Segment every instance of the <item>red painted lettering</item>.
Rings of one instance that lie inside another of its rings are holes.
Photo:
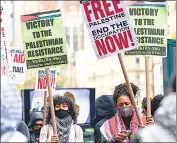
[[[123,12],[123,8],[119,8],[119,6],[117,6],[121,3],[120,2],[119,0],[112,0],[113,5],[116,13],[118,13]]]
[[[55,82],[55,77],[51,78],[51,82],[50,80],[51,84],[51,86],[54,90],[55,86],[54,88]]]
[[[110,53],[114,53],[116,50],[116,46],[115,46],[113,38],[110,36],[109,36],[105,38],[105,42],[108,50]]]
[[[92,1],[91,2],[92,7],[95,17],[96,21],[97,20],[101,18],[104,18],[105,16],[104,12],[102,8],[101,2],[98,0],[94,1],[96,0]],[[101,17],[99,17],[100,14]]]
[[[95,42],[98,52],[99,56],[105,55],[109,53],[113,53],[116,52],[117,49],[122,50],[125,48],[129,48],[128,37],[127,33],[129,32],[124,31],[126,32],[120,33],[116,34],[118,35],[109,36],[105,38],[97,40]]]
[[[24,63],[25,61],[25,59],[24,54],[15,54],[13,62],[20,63]]]
[[[103,55],[107,54],[107,52],[105,44],[103,39],[99,40],[96,40],[95,43],[100,57],[101,55],[102,57],[102,53]]]
[[[38,78],[38,84],[37,89],[43,89],[43,78]]]
[[[123,12],[123,8],[119,8],[120,1],[118,0],[114,0],[110,1],[106,0],[101,1],[97,0],[92,0],[92,1],[84,3],[83,5],[83,9],[84,8],[87,19],[88,22],[92,22],[91,15],[93,12],[95,19],[96,20],[113,15],[117,13]],[[113,7],[111,11],[109,8],[111,7]]]
[[[109,2],[108,4],[106,0],[103,0],[102,2],[107,16],[110,16],[114,14],[114,11],[110,11],[109,8],[111,5]]]
[[[43,78],[38,78],[38,87],[36,88],[41,89],[48,89],[48,87],[47,78],[45,77]],[[51,87],[54,88],[55,82],[55,78],[50,78]]]
[[[119,33],[118,35],[113,35],[113,38],[114,38],[115,42],[117,45],[118,46],[119,50],[122,50],[124,46],[125,48],[128,48],[129,47],[129,44],[128,45],[127,32],[126,31],[125,32],[124,31],[122,36],[122,33]],[[123,36],[124,35],[124,36]]]
[[[87,8],[90,6],[90,2],[86,2],[88,3],[84,3],[83,5],[85,12],[88,22],[91,22],[91,19],[90,14],[93,12]]]

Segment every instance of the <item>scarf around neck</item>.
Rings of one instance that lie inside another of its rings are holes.
[[[118,113],[116,113],[115,116],[114,116],[110,119],[105,122],[105,130],[108,137],[112,137],[115,134],[121,131],[126,131],[126,127],[120,114]],[[139,128],[139,125],[138,118],[137,118],[135,110],[133,110],[132,119],[131,117],[130,126],[130,130],[133,135],[135,135],[137,132]],[[129,140],[128,138],[123,141],[124,142],[128,142]],[[142,122],[145,123],[145,121]]]
[[[69,114],[68,116],[62,119],[58,119],[60,118],[56,117],[56,122],[57,132],[59,139],[60,142],[69,142],[69,139],[70,129],[73,122],[72,118]]]

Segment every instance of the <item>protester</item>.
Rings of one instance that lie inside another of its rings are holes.
[[[140,131],[134,140],[130,141],[133,142],[176,142],[176,96],[173,95],[176,95],[176,76],[172,78],[171,86],[171,90],[170,94],[163,99],[159,108],[156,112],[154,116],[156,123],[153,125],[148,126]]]
[[[32,114],[31,118],[29,122],[29,126],[28,126],[30,130],[30,143],[38,143],[39,141],[40,132],[43,125],[43,113],[39,111],[34,111]]]
[[[11,84],[9,83],[7,78],[1,76],[1,142],[27,142],[27,139],[23,134],[16,130],[17,126],[17,124],[21,121],[22,117],[22,100],[20,96],[18,94],[16,85]]]
[[[176,95],[176,75],[173,75],[171,79],[171,86],[170,91],[170,95]]]
[[[117,109],[117,113],[110,119],[104,122],[104,123],[100,129],[103,136],[102,137],[102,142],[116,142],[114,141],[121,142],[128,142],[132,136],[133,137],[136,134],[140,126],[139,122],[138,121],[137,115],[131,101],[129,92],[128,91],[128,87],[126,83],[125,83],[117,86],[114,91],[113,99]],[[135,97],[139,89],[136,85],[135,86],[132,82],[131,84]],[[147,121],[143,121],[144,125],[152,123],[154,121],[150,118],[149,117]]]
[[[83,142],[83,132],[80,126],[75,124],[77,123],[77,114],[78,113],[76,113],[74,104],[69,98],[65,96],[61,96],[57,95],[58,96],[55,96],[53,101],[54,103],[55,115],[57,131],[57,136],[53,136],[53,130],[51,116],[51,110],[49,106],[48,114],[46,122],[46,125],[42,127],[40,135],[40,142]]]
[[[157,110],[160,106],[161,102],[164,97],[164,96],[160,94],[156,96],[152,99],[151,104],[152,102],[151,107],[151,114],[154,118],[154,115]]]
[[[115,115],[116,111],[114,104],[113,97],[112,95],[103,95],[97,98],[95,103],[96,117],[92,122],[91,124],[94,129],[95,143],[101,143],[101,135],[100,128],[103,124],[105,121],[109,119]]]
[[[147,115],[147,97],[144,97],[142,101],[142,115],[143,113],[146,117]]]
[[[66,92],[65,91],[64,96],[69,97],[69,98],[75,105],[76,112],[79,116],[79,105],[77,105],[75,99],[74,95],[70,92]]]
[[[30,135],[28,127],[24,121],[20,121],[17,126],[16,130],[20,132],[28,138],[28,142],[30,142]]]

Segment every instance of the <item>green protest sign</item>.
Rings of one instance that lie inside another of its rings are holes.
[[[23,43],[25,56],[27,67],[27,69],[40,68],[48,67],[57,66],[61,64],[67,64],[67,58],[66,39],[65,32],[63,22],[63,20],[61,16],[61,11],[59,10],[54,10],[52,11],[42,12],[33,14],[25,15],[21,16],[21,24]]]
[[[167,25],[168,27],[167,20],[167,9],[165,4],[149,4],[146,3],[142,4],[135,4],[128,6],[131,21],[134,26],[134,30],[137,37],[138,44],[138,48],[135,49],[130,51],[125,52],[125,55],[139,55],[156,56],[160,56],[165,57],[167,54]]]

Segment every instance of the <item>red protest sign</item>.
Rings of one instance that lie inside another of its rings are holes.
[[[83,17],[84,17],[91,39],[93,47],[98,58],[102,58],[121,53],[130,50],[135,49],[137,46],[137,40],[135,35],[134,30],[130,22],[129,14],[123,1],[115,0],[105,0],[103,1],[88,1],[81,4],[82,6]]]
[[[40,91],[46,91],[48,90],[48,86],[46,74],[46,70],[45,69],[41,69],[37,71],[36,77],[36,81],[35,90]],[[55,89],[56,85],[56,70],[50,70],[50,81],[52,89]]]

